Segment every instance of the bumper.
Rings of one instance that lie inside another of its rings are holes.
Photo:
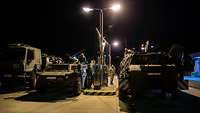
[[[65,86],[72,86],[76,85],[78,81],[80,76],[78,74],[74,73],[73,74],[65,75],[38,75],[37,79],[39,84],[43,85],[44,86],[60,86],[58,87]]]
[[[173,91],[177,89],[178,85],[177,86],[178,79],[177,74],[176,72],[162,73],[156,73],[158,72],[154,73],[140,72],[133,72],[129,73],[129,82],[131,89],[143,90],[152,89],[160,89],[168,91]]]

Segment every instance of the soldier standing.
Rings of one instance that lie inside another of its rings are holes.
[[[109,70],[110,74],[110,84],[113,85],[113,80],[115,75],[116,69],[114,65],[112,65]]]
[[[85,64],[86,62],[86,58],[84,54],[85,53],[81,53],[80,57],[79,55],[79,60],[82,65],[82,63]]]

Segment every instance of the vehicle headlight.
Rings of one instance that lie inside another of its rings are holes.
[[[129,70],[129,72],[134,71],[141,71],[141,69],[140,65],[130,65],[129,68],[128,72]]]
[[[70,77],[67,75],[65,75],[65,79],[68,79]]]

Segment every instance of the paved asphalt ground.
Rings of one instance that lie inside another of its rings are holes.
[[[70,95],[69,93],[61,91],[51,91],[40,93],[37,92],[33,90],[34,91],[28,91],[6,92],[1,92],[0,97],[0,113],[118,113],[119,108],[118,107],[118,103],[119,103],[116,96],[99,96],[85,95],[75,96],[75,97]]]
[[[69,93],[62,90],[54,90],[43,92],[38,92],[34,90],[28,91],[22,87],[18,87],[20,88],[15,88],[11,90],[4,90],[0,89],[0,113],[200,113],[200,90],[194,88],[190,88],[189,90],[182,91],[179,96],[176,100],[164,99],[155,95],[149,95],[134,99],[135,103],[134,104],[131,98],[126,98],[120,101],[117,95],[111,96],[107,96],[85,95],[81,94],[80,96],[73,96]]]
[[[10,90],[0,88],[0,113],[119,113],[119,101],[117,95],[107,96],[87,95],[83,95],[83,92],[81,95],[77,96],[73,96],[70,92],[64,91],[64,89],[53,89],[46,91],[42,92],[38,92],[34,90],[28,91],[25,87],[21,86],[23,87],[17,87],[9,89]],[[119,83],[117,83],[117,79],[115,76],[114,83],[115,85]],[[110,88],[114,88],[116,86],[110,86]]]
[[[153,95],[144,96],[139,98],[137,98],[136,97],[134,105],[130,98],[119,100],[120,109],[121,113],[200,113],[200,91],[199,89],[191,88],[190,86],[189,90],[185,90],[181,92],[180,93],[179,97],[173,100],[169,99],[166,99]]]

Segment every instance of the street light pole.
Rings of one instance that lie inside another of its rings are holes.
[[[101,78],[100,83],[102,87],[103,79],[103,71],[104,57],[103,43],[103,37],[104,39],[103,34],[103,10],[102,9],[98,10],[100,11],[100,32],[101,36],[100,41],[100,74],[101,72],[100,76]]]
[[[111,59],[111,44],[107,45],[109,46],[109,70],[111,67],[112,62]]]
[[[99,9],[100,13],[100,35],[101,33],[100,42],[100,64],[103,65],[104,63],[104,58],[103,45],[103,37],[104,39],[103,34],[103,9]]]
[[[99,18],[100,23],[99,26],[101,36],[100,37],[100,50],[99,54],[100,52],[99,64],[104,65],[104,53],[103,46],[102,46],[104,38],[103,31],[103,14],[104,10],[113,10],[115,12],[119,11],[121,8],[120,4],[113,4],[112,6],[108,8],[104,8],[100,9],[96,8],[93,9],[88,7],[83,7],[83,11],[88,12],[86,13],[96,10],[97,12],[98,10],[100,14],[98,15],[100,15]]]
[[[100,57],[98,61],[98,62],[100,65],[100,73],[101,77],[100,84],[101,85],[103,84],[101,83],[103,79],[103,73],[104,57],[104,49],[103,42],[105,39],[104,40],[103,29],[103,11],[106,10],[113,10],[115,12],[119,10],[120,9],[120,5],[118,4],[113,4],[115,5],[111,5],[113,6],[109,8],[98,9],[94,8],[96,9],[92,9],[88,7],[83,7],[83,11],[87,12],[87,13],[91,11],[95,11],[93,10],[99,11],[99,22],[100,20],[99,24],[100,34],[99,38],[99,42],[100,46],[99,44],[100,50],[99,49]],[[111,55],[109,55],[109,60],[110,58],[109,62],[109,66],[111,66]],[[111,44],[109,47],[109,54],[111,54]],[[98,29],[97,30],[98,32]]]

